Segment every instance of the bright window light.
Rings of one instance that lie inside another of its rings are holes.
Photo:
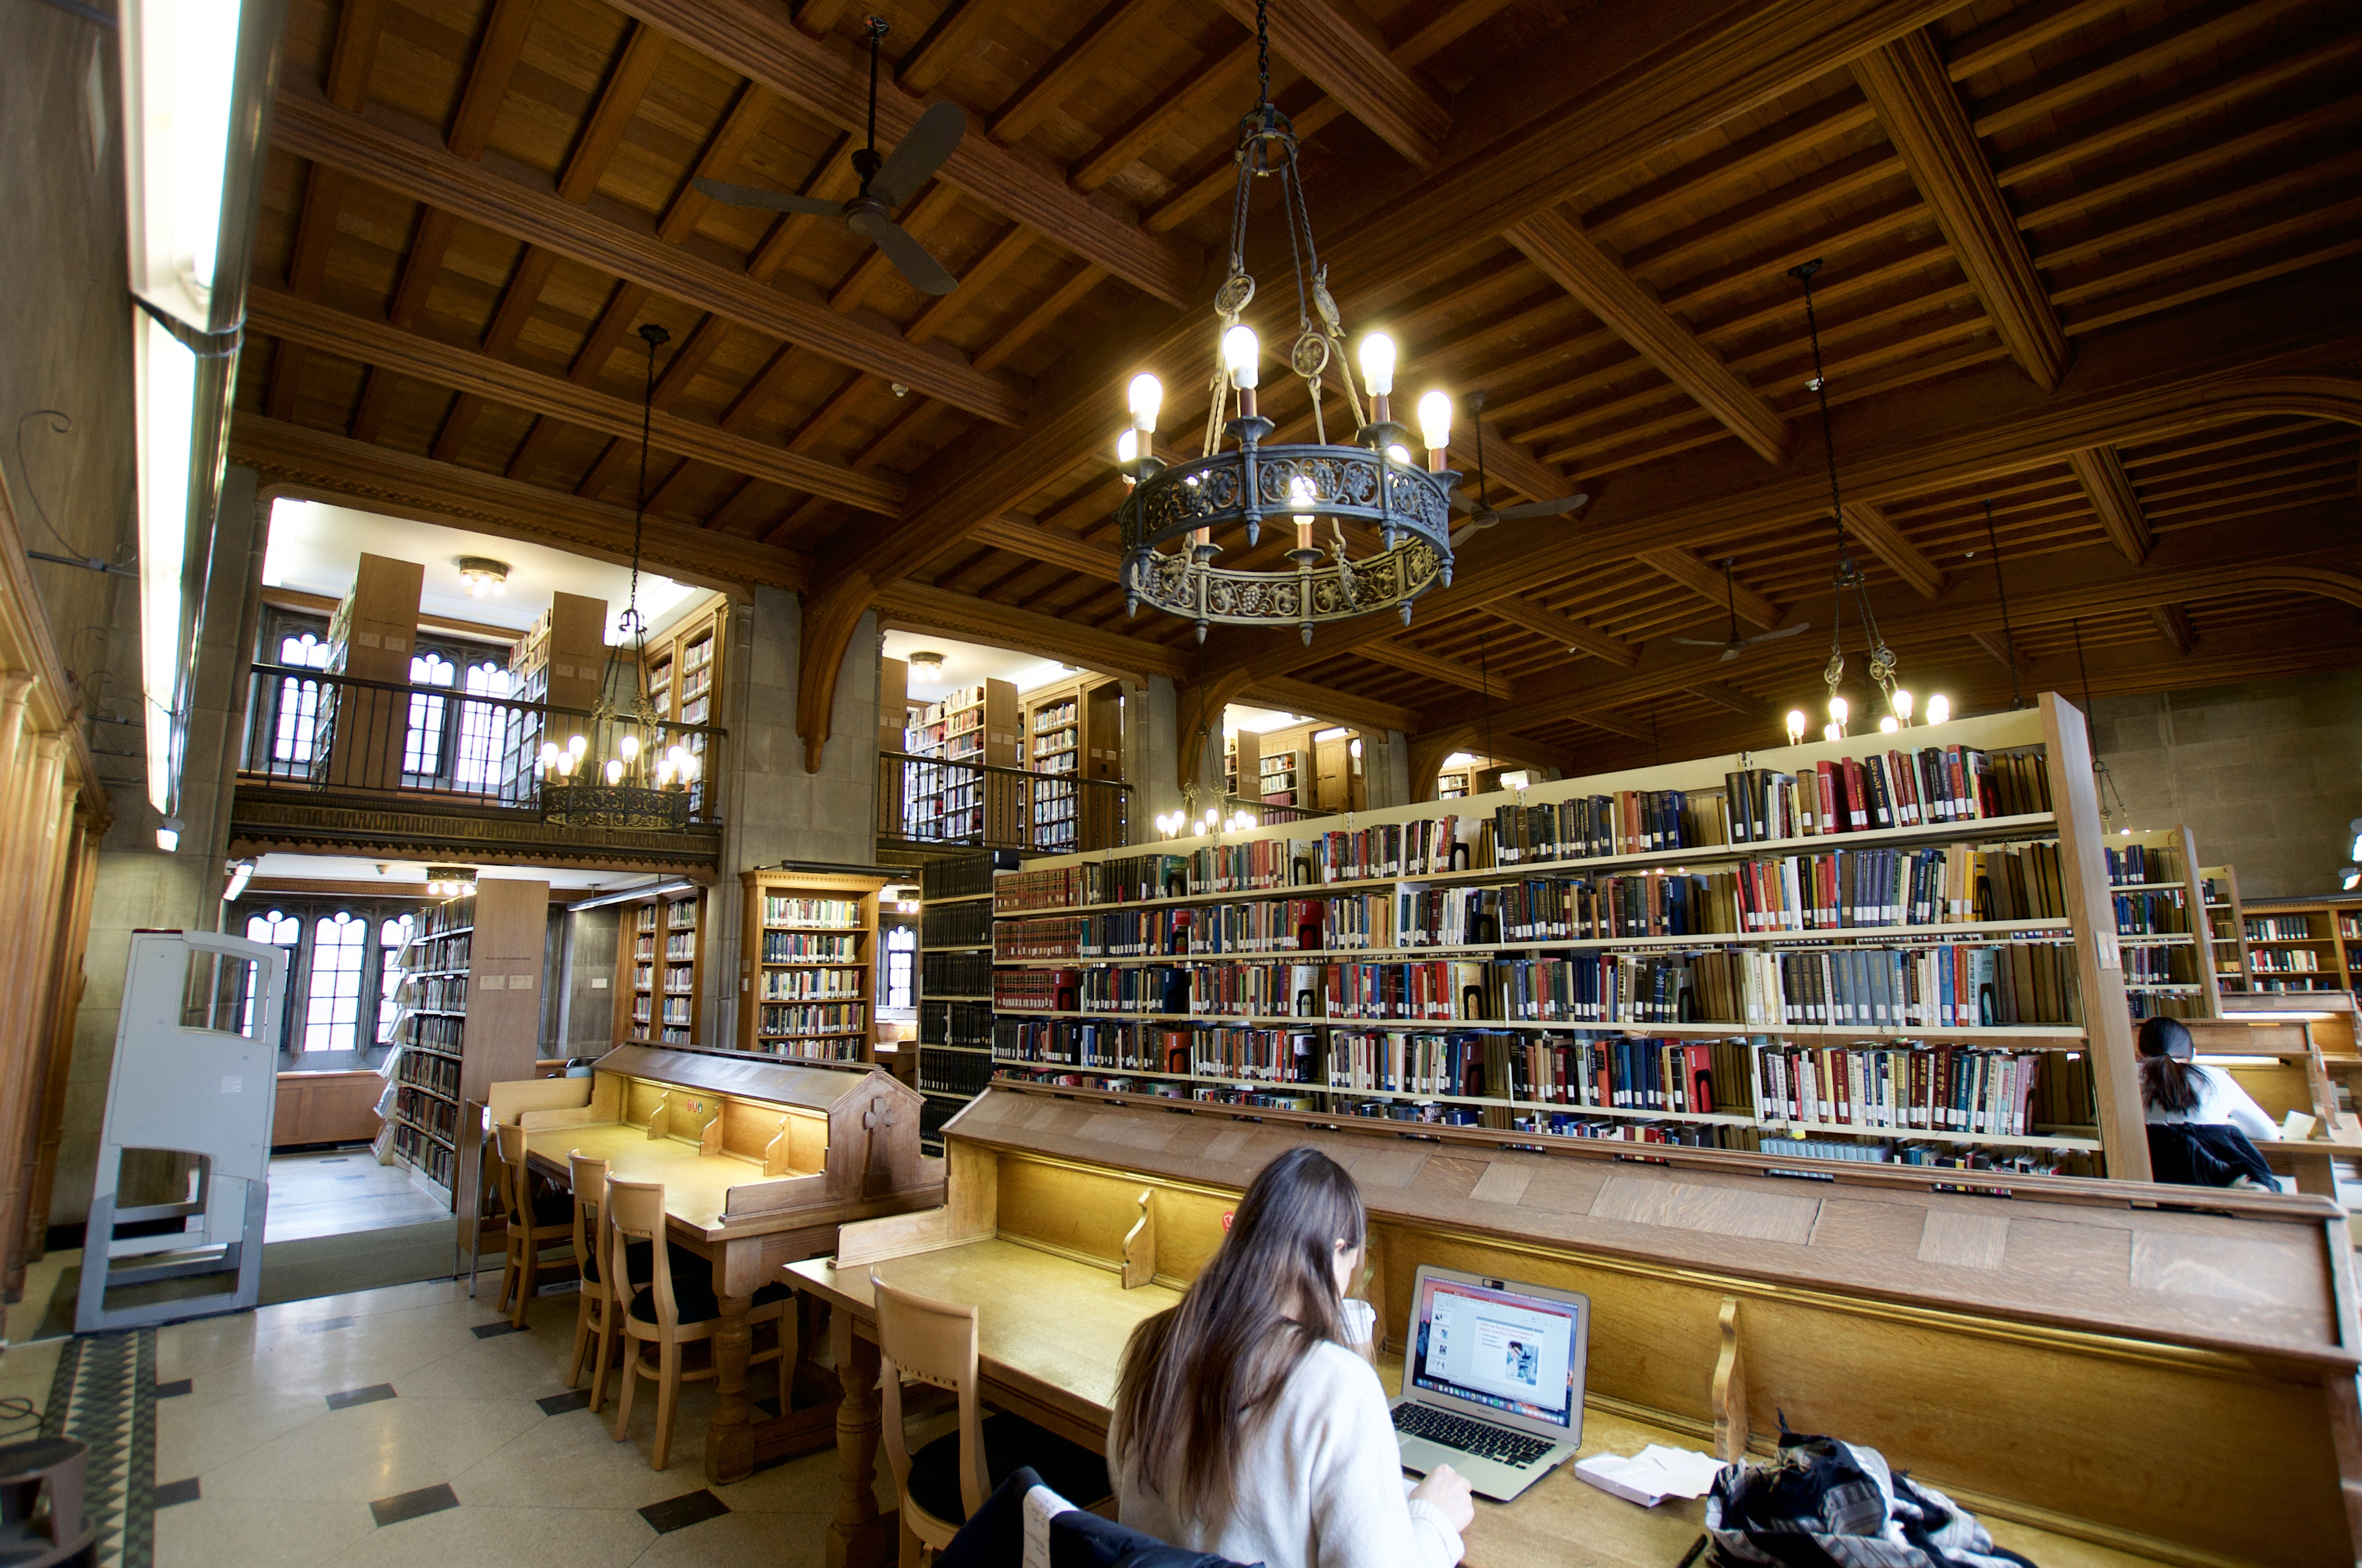
[[[186,607],[185,558],[198,363],[193,355],[158,322],[141,313],[135,318],[138,401],[141,663],[149,799],[162,813],[171,805],[180,658]]]

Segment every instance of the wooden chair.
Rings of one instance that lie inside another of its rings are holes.
[[[631,1245],[626,1290],[620,1295],[608,1271],[604,1201],[608,1162],[569,1151],[573,1219],[572,1240],[582,1279],[568,1383],[570,1387],[579,1381],[587,1352],[595,1343],[596,1361],[589,1409],[595,1413],[602,1408],[606,1380],[619,1331],[618,1321],[623,1300],[650,1278],[649,1250],[643,1243]]]
[[[888,1285],[872,1271],[877,1332],[882,1366],[882,1421],[884,1440],[900,1497],[900,1568],[919,1568],[925,1552],[940,1552],[1003,1478],[1021,1465],[1033,1467],[1046,1486],[1082,1508],[1107,1498],[1112,1487],[1101,1455],[1011,1413],[981,1418],[977,1365],[978,1309],[924,1299]],[[958,1407],[958,1429],[911,1453],[904,1425],[902,1384],[909,1379],[955,1392]]]
[[[675,1273],[669,1255],[656,1251],[665,1244],[664,1185],[612,1179],[606,1184],[607,1268],[611,1278],[629,1281],[635,1269],[628,1249],[639,1242],[649,1245],[652,1279],[631,1293],[617,1319],[626,1356],[613,1436],[620,1442],[627,1435],[636,1383],[642,1376],[657,1383],[657,1425],[651,1458],[652,1468],[667,1469],[680,1384],[713,1378],[719,1370],[711,1354],[711,1340],[720,1321],[720,1305],[705,1271]],[[776,1330],[773,1347],[750,1354],[750,1365],[775,1362],[782,1411],[788,1408],[795,1352],[791,1290],[782,1283],[758,1288],[748,1319],[749,1329],[768,1322]],[[685,1367],[684,1348],[699,1343],[709,1348],[702,1368]]]
[[[509,1306],[513,1293],[513,1325],[524,1328],[527,1306],[538,1291],[543,1249],[557,1243],[570,1243],[574,1235],[573,1205],[563,1194],[535,1194],[526,1158],[526,1135],[521,1125],[505,1123],[495,1127],[506,1240],[501,1296],[495,1310]]]

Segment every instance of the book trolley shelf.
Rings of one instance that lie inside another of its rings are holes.
[[[2362,898],[2255,900],[2241,906],[2242,924],[2248,955],[2247,991],[2253,993],[2350,991],[2362,982]]]
[[[2108,836],[2103,843],[2130,1015],[2136,1023],[2152,1016],[2215,1017],[2220,1013],[2215,959],[2203,908],[2204,893],[2193,836],[2186,826]]]
[[[614,1044],[699,1045],[704,1025],[705,894],[702,889],[676,887],[656,891],[619,905],[617,979],[615,989]]]
[[[746,899],[742,940],[738,1049],[751,1054],[794,1060],[844,1063],[873,1061],[878,896],[887,878],[841,873],[754,871],[741,873]]]
[[[987,852],[932,859],[922,867],[918,1001],[920,1017],[917,1086],[922,1095],[922,1143],[929,1152],[941,1153],[941,1126],[989,1082],[991,1072],[993,905],[994,855]]]
[[[994,1076],[1109,1092],[1591,1138],[1756,1150],[1799,1161],[1861,1160],[2147,1179],[2149,1166],[2134,1076],[2128,994],[2082,716],[2053,693],[2034,708],[1916,729],[1555,782],[1529,789],[1283,824],[1239,834],[1039,860],[996,883]],[[1841,827],[1816,832],[1833,806]]]
[[[2235,868],[2226,865],[2201,869],[2202,903],[2210,937],[2209,946],[2219,993],[2223,996],[2242,994],[2248,989],[2249,958],[2245,916]]]
[[[475,1212],[481,1131],[462,1111],[492,1082],[534,1076],[541,1019],[540,977],[547,920],[547,883],[541,882],[483,880],[473,893],[425,908],[401,957],[404,971],[397,985],[396,1047],[385,1069],[395,1093],[375,1147],[379,1159],[408,1168],[414,1180],[463,1214]]]

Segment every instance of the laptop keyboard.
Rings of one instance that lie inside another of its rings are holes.
[[[1407,1403],[1393,1409],[1394,1426],[1401,1435],[1423,1438],[1447,1447],[1516,1468],[1529,1466],[1546,1455],[1555,1444],[1551,1441],[1487,1423],[1443,1412],[1421,1404]]]

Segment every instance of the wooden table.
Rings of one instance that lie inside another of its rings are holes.
[[[1126,1291],[1110,1269],[1072,1260],[1015,1240],[992,1239],[839,1269],[826,1257],[788,1266],[786,1278],[831,1305],[835,1355],[844,1390],[836,1429],[843,1487],[827,1549],[827,1568],[884,1568],[897,1553],[897,1522],[874,1506],[874,1479],[879,1424],[872,1267],[889,1283],[936,1299],[979,1305],[979,1373],[987,1403],[1021,1415],[1096,1450],[1105,1445],[1120,1352],[1137,1323],[1179,1300],[1179,1292],[1154,1284]],[[1701,1533],[1704,1501],[1674,1499],[1647,1510],[1576,1479],[1570,1461],[1507,1506],[1479,1499],[1465,1545],[1472,1568],[1627,1568],[1651,1563],[1672,1568]],[[1595,1398],[1586,1402],[1581,1457],[1605,1452],[1633,1454],[1650,1442],[1710,1451],[1710,1437],[1635,1420]],[[1986,1519],[1997,1541],[2048,1568],[2127,1568],[2147,1559],[2007,1520]],[[1399,1391],[1399,1356],[1383,1361],[1380,1374],[1390,1396]]]
[[[571,1153],[607,1160],[609,1178],[664,1184],[668,1239],[710,1262],[721,1314],[712,1342],[717,1397],[705,1447],[705,1475],[715,1483],[744,1479],[757,1462],[825,1447],[835,1423],[833,1411],[823,1404],[756,1423],[747,1392],[752,1296],[789,1262],[833,1252],[843,1223],[931,1208],[944,1201],[943,1165],[918,1154],[916,1092],[879,1072],[827,1070],[627,1046],[607,1056],[591,1079],[537,1080],[491,1086],[491,1114],[524,1128],[529,1163],[568,1185]]]

